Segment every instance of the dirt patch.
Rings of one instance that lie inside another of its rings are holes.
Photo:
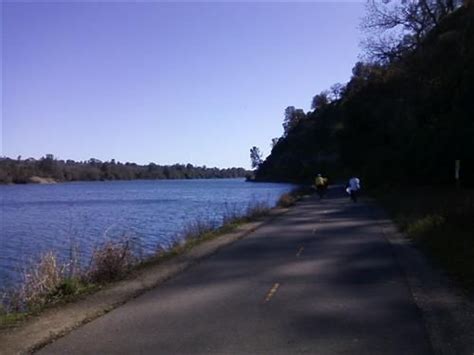
[[[28,181],[29,183],[42,184],[54,184],[58,182],[55,179],[47,177],[31,176]]]

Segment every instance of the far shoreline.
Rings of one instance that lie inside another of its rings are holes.
[[[49,185],[62,184],[82,182],[97,182],[95,183],[104,182],[119,182],[142,181],[172,181],[211,180],[242,180],[245,182],[254,182],[277,183],[287,183],[282,181],[254,181],[246,179],[246,177],[213,177],[191,178],[168,178],[154,179],[152,178],[148,179],[144,178],[130,179],[110,179],[88,180],[59,180],[52,178],[48,177],[32,176],[29,181],[25,182],[0,182],[0,186],[7,186],[30,185]]]

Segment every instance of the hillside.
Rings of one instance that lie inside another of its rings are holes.
[[[425,36],[420,45],[400,58],[386,63],[358,63],[354,66],[352,79],[336,93],[318,95],[313,102],[314,110],[297,117],[286,117],[286,133],[276,142],[270,156],[261,164],[256,172],[256,180],[299,181],[310,181],[318,171],[334,177],[356,174],[372,185],[385,184],[451,184],[454,179],[454,160],[461,160],[461,184],[472,185],[474,180],[474,103],[471,96],[474,91],[474,7],[465,5],[450,14]]]

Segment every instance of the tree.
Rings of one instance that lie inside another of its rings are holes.
[[[334,83],[330,88],[330,97],[331,101],[335,101],[341,99],[342,95],[343,96],[345,88],[345,85],[340,83]]]
[[[280,140],[280,138],[276,137],[274,138],[272,138],[271,145],[272,150],[279,142]]]
[[[367,3],[367,14],[361,27],[368,34],[367,38],[363,43],[368,59],[377,62],[389,62],[401,58],[405,53],[413,50],[418,47],[428,33],[439,24],[439,22],[451,13],[457,8],[462,5],[463,0],[369,0]]]
[[[46,156],[40,160],[38,164],[38,168],[47,176],[54,176],[57,171],[57,163],[53,155],[51,154],[46,154]]]
[[[328,91],[324,91],[319,94],[314,96],[312,100],[311,108],[314,110],[325,107],[326,106],[330,103],[329,94],[329,92]]]
[[[303,120],[306,118],[306,115],[302,109],[297,109],[293,106],[288,106],[285,110],[285,115],[283,124],[284,132],[284,136],[285,136],[295,127]]]
[[[261,153],[259,148],[255,146],[250,149],[250,154],[251,164],[252,168],[257,168],[261,165],[263,161],[262,157],[262,153]]]

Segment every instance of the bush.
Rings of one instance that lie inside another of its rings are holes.
[[[87,276],[88,281],[95,283],[104,283],[116,280],[122,277],[137,263],[138,259],[133,251],[132,242],[129,238],[125,238],[117,242],[113,241],[109,241],[94,250]]]

